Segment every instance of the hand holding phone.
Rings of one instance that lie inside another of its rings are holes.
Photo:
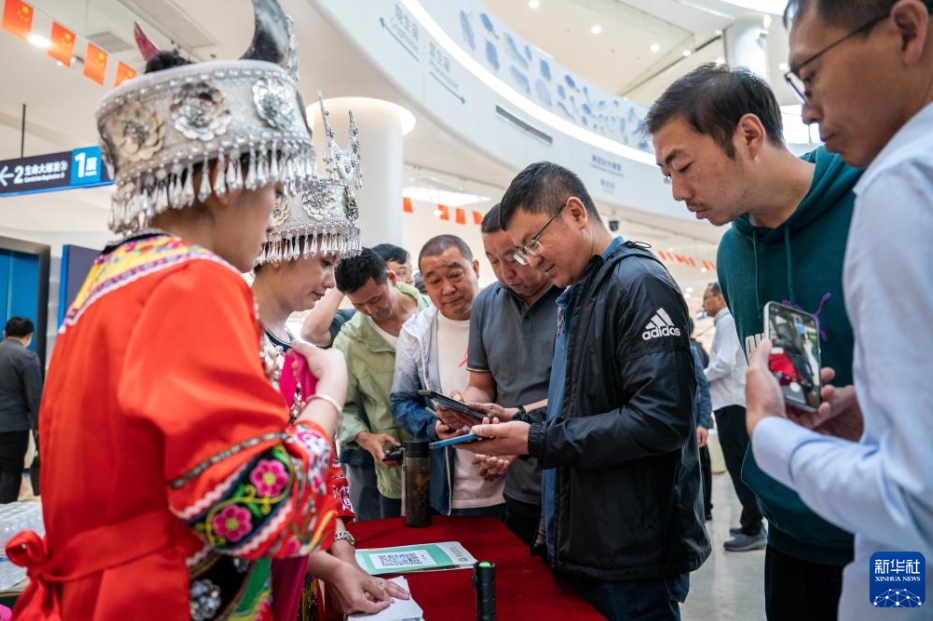
[[[404,450],[402,445],[390,448],[391,450],[386,451],[382,461],[386,463],[398,464],[402,462]]]
[[[441,440],[429,443],[429,448],[434,449],[438,449],[459,444],[478,442],[486,439],[471,433],[463,435],[454,437],[445,440]]]
[[[810,412],[819,408],[821,398],[819,332],[818,322],[814,316],[803,311],[773,302],[765,304],[765,336],[771,340],[773,345],[768,367],[778,380],[785,402],[793,407]]]

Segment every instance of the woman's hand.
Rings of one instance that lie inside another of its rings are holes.
[[[357,612],[373,614],[387,608],[391,603],[391,599],[383,581],[374,579],[360,569],[325,552],[319,552],[311,555],[308,566],[309,573],[318,578],[323,582],[327,598],[339,614],[349,614]]]
[[[292,347],[295,352],[302,355],[306,360],[310,371],[318,381],[318,390],[341,402],[345,401],[348,382],[348,373],[345,358],[340,350],[334,348],[322,349],[308,343],[296,340],[292,342]]]

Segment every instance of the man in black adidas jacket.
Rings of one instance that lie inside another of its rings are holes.
[[[486,455],[534,455],[545,470],[542,495],[548,553],[555,570],[609,619],[679,619],[679,604],[686,598],[690,573],[706,560],[711,550],[704,526],[693,403],[697,385],[688,334],[687,310],[676,282],[651,253],[608,232],[579,177],[552,162],[531,164],[514,179],[501,202],[501,222],[517,248],[514,259],[543,270],[556,286],[568,288],[559,299],[559,324],[547,408],[513,416],[511,422],[473,427],[474,433],[496,439],[460,446]]]

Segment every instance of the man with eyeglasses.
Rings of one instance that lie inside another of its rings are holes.
[[[785,409],[778,387],[767,366],[770,343],[763,342],[750,361],[747,388],[749,428],[756,460],[765,472],[797,491],[806,503],[825,519],[855,534],[855,559],[844,571],[840,619],[903,619],[910,611],[875,610],[891,603],[890,595],[876,594],[877,561],[894,550],[933,558],[933,422],[930,412],[933,394],[929,363],[933,334],[924,321],[933,314],[933,280],[929,274],[933,256],[933,128],[933,24],[928,3],[917,0],[865,0],[856,3],[825,0],[793,0],[787,10],[792,22],[789,60],[792,74],[802,82],[804,121],[818,124],[828,149],[838,151],[849,164],[868,167],[855,188],[856,198],[843,272],[847,309],[855,331],[854,387],[823,387],[824,402],[817,414],[799,418]],[[865,429],[857,443],[814,433],[840,421],[861,416]],[[919,585],[900,580],[888,588],[913,592],[899,608],[918,603]],[[916,618],[930,618],[926,603]],[[926,594],[933,591],[927,566]],[[832,372],[823,373],[824,382],[832,381]]]
[[[531,164],[512,181],[500,204],[500,222],[517,248],[514,259],[542,270],[555,285],[567,288],[557,301],[560,314],[546,408],[515,416],[512,422],[475,426],[473,432],[493,439],[457,447],[491,455],[533,455],[544,469],[542,495],[547,553],[555,571],[607,618],[615,620],[676,620],[689,588],[689,572],[699,568],[711,551],[704,525],[694,403],[697,382],[689,341],[688,312],[679,288],[662,264],[648,250],[613,235],[605,227],[588,192],[576,174],[554,163]]]
[[[713,398],[723,452],[740,500],[752,491],[769,523],[765,556],[765,607],[769,621],[834,620],[841,588],[842,568],[852,560],[852,536],[815,514],[794,491],[763,472],[747,448],[745,396],[745,359],[763,338],[763,307],[768,301],[788,302],[819,316],[822,333],[821,346],[824,361],[836,368],[840,381],[852,381],[853,336],[843,298],[841,271],[854,199],[852,190],[861,172],[845,165],[841,158],[820,148],[799,158],[789,151],[784,142],[781,112],[776,97],[766,82],[748,69],[707,64],[674,81],[654,103],[645,119],[662,173],[670,179],[674,198],[684,202],[690,211],[718,226],[732,223],[720,242],[717,260],[718,284],[704,293],[704,309],[717,319],[716,340],[729,329],[742,357],[741,377],[732,377]],[[743,501],[742,527],[760,528],[760,516]],[[721,376],[725,363],[710,365]],[[722,409],[724,396],[736,406]]]

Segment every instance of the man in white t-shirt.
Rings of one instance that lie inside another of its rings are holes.
[[[402,327],[396,351],[396,365],[391,397],[393,415],[399,424],[416,438],[438,440],[434,426],[436,419],[426,408],[426,400],[418,394],[419,390],[432,390],[446,394],[462,390],[469,382],[467,363],[470,317],[474,298],[478,292],[478,263],[464,240],[452,235],[440,235],[428,241],[419,253],[419,268],[433,307],[419,312]],[[433,508],[443,514],[462,515],[504,515],[503,478],[486,472],[482,461],[471,454],[449,449],[431,451],[431,503]]]

